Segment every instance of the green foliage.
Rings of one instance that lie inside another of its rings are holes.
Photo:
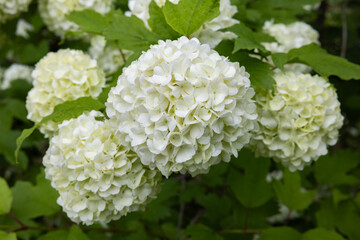
[[[196,224],[198,225],[190,225],[187,229],[182,232],[182,236],[190,236],[190,237],[186,239],[192,240],[219,240],[224,239],[218,235],[211,229],[206,226],[201,224]]]
[[[101,34],[103,31],[105,26],[110,23],[111,18],[108,16],[104,16],[92,10],[85,10],[81,11],[77,11],[71,12],[68,16],[67,14],[67,19],[75,23],[80,26],[81,26],[83,31],[86,32],[97,34]]]
[[[16,240],[17,238],[15,233],[8,233],[1,231],[0,232],[0,239],[5,240]]]
[[[278,227],[274,228],[269,228],[264,231],[259,239],[260,240],[298,240],[302,239],[301,236],[301,234],[296,230],[292,228],[288,227]]]
[[[239,50],[244,49],[251,50],[258,49],[262,51],[266,52],[266,50],[262,44],[257,40],[253,31],[244,24],[240,23],[228,29],[236,34],[237,34],[238,38],[235,39],[234,43],[234,48],[233,53],[237,52]]]
[[[274,189],[279,200],[286,205],[289,209],[296,210],[302,210],[306,208],[311,204],[314,197],[316,193],[313,189],[305,192],[301,191],[301,178],[299,173],[295,172],[291,173],[290,171],[286,170],[284,172],[284,181],[275,181],[273,185]]]
[[[166,21],[174,30],[183,35],[189,36],[200,28],[203,23],[211,20],[219,15],[219,8],[220,0],[181,0],[178,4],[174,4],[169,1],[166,1],[163,11]]]
[[[10,210],[13,198],[12,194],[8,186],[6,181],[2,178],[0,178],[0,197],[1,195],[0,204],[0,215],[9,212]]]
[[[73,225],[70,229],[70,231],[58,230],[60,231],[54,231],[40,237],[38,240],[89,240],[89,238],[83,232],[79,226]]]
[[[334,232],[325,230],[325,229],[320,228],[316,228],[308,231],[302,236],[301,240],[344,240],[344,238],[340,235]]]
[[[45,216],[53,214],[57,212],[60,208],[56,202],[57,197],[58,199],[58,194],[55,189],[52,188],[49,181],[45,179],[45,175],[42,171],[36,178],[36,185],[33,185],[32,183],[24,181],[18,181],[11,189],[13,197],[13,202],[11,212],[18,217],[22,219],[28,219],[35,218],[41,216]]]

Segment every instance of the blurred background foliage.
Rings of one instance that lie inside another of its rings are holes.
[[[10,89],[0,90],[0,190],[0,239],[48,240],[67,239],[95,240],[112,239],[203,239],[210,240],[214,239],[307,240],[338,240],[345,239],[360,240],[360,158],[359,154],[360,138],[360,83],[356,81],[344,81],[332,75],[329,80],[336,86],[342,110],[345,120],[338,143],[330,149],[330,154],[322,157],[314,164],[300,172],[291,173],[269,159],[255,158],[250,151],[242,150],[237,158],[232,160],[229,164],[223,163],[212,167],[209,173],[192,178],[186,175],[174,175],[164,181],[160,195],[146,207],[146,211],[133,213],[109,224],[88,226],[76,225],[67,218],[56,203],[57,194],[44,177],[42,158],[48,146],[47,140],[37,131],[25,141],[17,164],[14,157],[16,145],[15,141],[22,129],[32,127],[32,123],[26,119],[25,98],[32,85],[21,79],[12,82]],[[312,25],[320,34],[321,46],[332,54],[344,57],[360,65],[360,0],[332,0],[322,1],[318,9],[309,12],[299,7],[306,1],[266,0],[233,0],[233,4],[237,5],[239,11],[236,17],[254,30],[259,30],[265,20],[273,18],[278,22],[288,23],[300,19]],[[68,47],[86,50],[89,44],[81,41],[63,41],[47,30],[37,10],[36,0],[30,5],[30,10],[19,17],[31,23],[35,27],[28,40],[14,35],[18,18],[11,20],[0,26],[0,64],[4,69],[14,63],[33,65],[49,52]],[[127,10],[127,1],[118,0],[115,5],[125,11]]]

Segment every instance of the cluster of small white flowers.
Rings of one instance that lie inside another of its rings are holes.
[[[221,161],[229,161],[232,154],[236,156],[238,151],[249,142],[257,116],[255,103],[252,99],[254,92],[250,85],[249,74],[237,63],[229,62],[227,58],[221,56],[206,44],[201,45],[196,38],[189,40],[186,36],[174,41],[160,41],[123,71],[118,80],[117,86],[110,91],[106,106],[106,110],[112,125],[120,132],[125,142],[129,142],[139,156],[143,164],[149,165],[151,169],[158,168],[164,176],[168,176],[173,172],[189,173],[193,175],[207,172],[210,166]]]
[[[299,213],[296,211],[291,211],[287,206],[280,202],[279,203],[279,213],[267,218],[267,221],[272,224],[280,223],[284,223],[286,220],[286,219],[290,220],[291,219],[295,219],[300,217]]]
[[[319,3],[311,4],[309,4],[303,5],[303,9],[307,11],[313,11],[318,10],[321,4],[321,1],[317,2]]]
[[[124,63],[124,59],[126,60],[132,53],[131,51],[127,50],[121,50],[117,47],[115,45],[111,45],[107,46],[106,41],[104,37],[99,35],[94,37],[91,40],[91,44],[89,49],[89,53],[92,58],[96,59],[98,64],[100,68],[102,68],[106,75],[114,72],[118,70]]]
[[[271,157],[276,161],[280,162],[292,171],[300,169],[309,164],[313,160],[317,160],[318,157],[327,153],[327,145],[334,145],[338,138],[339,130],[343,123],[343,117],[340,112],[340,106],[335,89],[328,81],[321,77],[308,74],[296,74],[292,72],[278,73],[274,76],[276,83],[274,93],[262,94],[259,93],[256,98],[258,106],[259,115],[258,122],[258,128],[255,132],[250,147],[259,155],[267,157]]]
[[[152,171],[142,165],[137,155],[128,148],[122,145],[118,138],[114,137],[114,132],[107,121],[97,121],[95,117],[102,117],[101,113],[94,111],[82,115],[75,119],[68,120],[59,125],[59,131],[50,141],[50,146],[43,160],[46,176],[50,180],[52,185],[59,193],[58,202],[71,220],[77,223],[81,222],[88,225],[98,222],[106,223],[112,220],[116,220],[130,212],[141,210],[151,200],[155,198],[159,190],[161,175],[158,171]]]
[[[199,30],[192,34],[191,37],[195,37],[199,39],[201,43],[205,43],[210,45],[213,48],[223,40],[236,38],[235,34],[231,32],[223,32],[219,30],[224,29],[230,27],[239,22],[239,21],[232,18],[237,12],[237,8],[231,5],[230,0],[220,0],[220,15],[210,21],[205,23],[201,26]],[[149,5],[151,2],[151,0],[129,0],[129,8],[132,14],[133,14],[143,21],[145,25],[149,28],[148,21],[150,17],[149,14]],[[161,7],[165,5],[166,0],[156,0],[157,6]],[[168,0],[176,5],[180,0]]]
[[[19,20],[16,27],[16,35],[19,36],[20,36],[26,39],[29,38],[29,33],[27,32],[35,30],[34,29],[34,27],[28,22],[23,19],[19,19]]]
[[[27,118],[37,123],[41,121],[44,117],[52,113],[56,105],[67,101],[74,100],[81,97],[90,96],[95,98],[101,93],[102,89],[105,85],[105,77],[103,71],[97,66],[97,62],[79,50],[62,49],[55,53],[51,52],[49,53],[37,63],[35,69],[32,74],[34,88],[28,94],[26,104],[28,112]],[[41,125],[40,130],[47,136],[51,136],[57,129],[57,124],[51,122]]]
[[[32,83],[32,79],[31,74],[34,68],[26,65],[18,64],[12,64],[11,66],[4,71],[3,77],[3,81],[1,85],[1,89],[6,89],[10,87],[11,86],[11,82],[18,79],[22,79],[28,81],[26,82]]]
[[[79,11],[87,9],[93,10],[101,14],[105,14],[109,12],[112,6],[113,0],[39,0],[39,10],[42,18],[49,30],[53,31],[56,35],[63,38],[66,32],[75,32],[80,31],[80,27],[71,21],[67,20],[66,15],[74,11]],[[86,36],[85,34],[81,36]]]
[[[266,21],[263,27],[263,32],[264,32],[275,38],[277,42],[263,42],[262,44],[266,49],[272,53],[286,53],[295,48],[299,48],[303,46],[308,44],[313,43],[319,44],[319,36],[318,32],[309,25],[303,22],[295,22],[291,24],[287,25],[283,24],[276,24],[272,21]],[[309,73],[311,70],[311,68],[304,64],[294,63],[296,64],[286,64],[284,67],[286,71],[301,73]],[[272,63],[271,58],[268,62]]]
[[[266,177],[266,181],[270,183],[275,180],[281,180],[283,177],[283,172],[280,170],[275,170],[273,171],[268,173]]]
[[[27,11],[30,4],[32,0],[0,0],[0,23],[3,23],[9,19],[15,18],[16,17],[22,12]]]

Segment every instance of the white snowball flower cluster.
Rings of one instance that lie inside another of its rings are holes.
[[[66,19],[66,15],[74,11],[79,11],[87,9],[93,10],[101,14],[105,14],[109,12],[112,6],[113,0],[39,0],[39,10],[42,18],[49,30],[53,31],[56,35],[60,37],[64,37],[65,33],[69,31],[74,32],[80,31],[80,27],[74,23]]]
[[[201,43],[205,43],[210,45],[213,48],[223,40],[226,39],[232,39],[237,37],[234,33],[230,32],[223,32],[219,30],[224,29],[230,27],[240,22],[237,20],[232,18],[237,12],[237,8],[231,5],[230,0],[220,0],[220,15],[210,21],[205,23],[201,26],[199,30],[192,34],[191,37],[195,37],[199,39]],[[148,21],[150,17],[149,14],[149,6],[152,0],[129,0],[129,8],[132,14],[133,14],[143,21],[145,25],[149,28]],[[160,8],[165,5],[166,0],[154,0]],[[176,5],[180,0],[168,0]]]
[[[120,51],[120,49],[114,45],[111,45],[107,46],[105,38],[102,36],[97,35],[91,39],[91,44],[89,49],[89,53],[92,58],[96,59],[99,66],[101,68],[104,70],[105,74],[109,74],[114,72],[118,70],[125,62],[124,63],[124,58],[127,59],[132,53],[131,51],[127,50],[124,49]]]
[[[287,25],[283,24],[276,24],[272,21],[266,21],[263,27],[263,32],[264,32],[275,38],[277,42],[263,42],[262,44],[266,49],[272,53],[286,53],[295,48],[299,48],[305,45],[313,43],[319,44],[319,36],[318,32],[309,25],[303,22],[295,22],[291,24]],[[311,70],[311,68],[304,64],[294,63],[296,64],[286,64],[284,67],[286,71],[290,71],[300,73],[309,73]],[[270,63],[273,61],[269,58]]]
[[[22,79],[28,81],[26,82],[32,83],[32,79],[31,74],[33,70],[33,68],[29,66],[20,64],[12,64],[11,66],[4,71],[3,77],[3,81],[1,85],[1,89],[6,89],[10,87],[11,86],[11,82],[18,79]]]
[[[27,118],[37,123],[41,121],[44,117],[52,113],[56,105],[67,101],[74,100],[81,97],[90,96],[95,98],[101,93],[102,89],[105,85],[105,77],[103,71],[97,66],[97,62],[79,50],[62,49],[57,52],[50,52],[36,64],[35,69],[32,74],[34,88],[28,94],[26,104],[28,114]],[[57,129],[57,124],[50,122],[41,125],[40,130],[47,136],[51,136]]]
[[[279,73],[274,76],[276,83],[274,93],[262,94],[257,94],[257,99],[259,115],[258,121],[259,125],[257,130],[254,135],[250,146],[259,155],[267,157],[271,157],[276,161],[280,162],[292,171],[300,169],[314,161],[320,156],[326,154],[328,145],[334,145],[338,138],[339,130],[343,123],[343,117],[340,112],[340,104],[334,87],[323,78],[319,76],[312,76],[309,74],[296,74],[292,72]]]
[[[22,12],[27,11],[30,4],[32,0],[0,0],[0,23],[3,23],[9,19],[15,18],[16,17]]]
[[[300,215],[297,211],[291,210],[285,205],[283,203],[279,202],[279,212],[276,214],[267,218],[267,221],[272,224],[283,223],[287,220],[286,219],[290,220],[291,219],[295,219],[300,217]]]
[[[123,135],[124,141],[128,141],[139,155],[143,164],[149,165],[151,169],[158,168],[164,176],[169,176],[172,172],[189,173],[194,176],[200,173],[206,173],[211,165],[224,161],[229,161],[232,154],[236,156],[238,151],[250,141],[250,132],[254,127],[257,116],[255,103],[251,99],[254,95],[254,90],[250,87],[249,74],[237,63],[229,62],[227,58],[221,56],[206,44],[201,45],[198,40],[182,37],[174,41],[160,41],[123,71],[118,80],[117,86],[110,91],[106,106],[106,110],[112,124]]]
[[[58,202],[71,220],[77,223],[81,222],[88,225],[98,222],[106,223],[112,220],[116,220],[130,212],[140,210],[151,200],[155,198],[159,190],[161,175],[158,171],[152,171],[142,165],[137,155],[128,148],[122,145],[118,138],[114,137],[114,132],[107,121],[98,121],[94,118],[103,116],[100,112],[92,111],[81,115],[75,119],[68,120],[59,125],[59,132],[50,141],[50,146],[43,160],[46,176],[50,180],[52,185],[60,194]]]

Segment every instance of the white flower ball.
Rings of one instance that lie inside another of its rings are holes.
[[[19,79],[21,79],[25,80],[30,83],[32,83],[32,79],[31,74],[34,68],[26,65],[18,64],[12,64],[11,66],[4,71],[3,77],[3,81],[1,84],[1,89],[6,89],[10,87],[12,81]]]
[[[263,27],[263,32],[264,32],[275,38],[277,42],[263,42],[262,44],[266,49],[272,53],[286,53],[295,48],[299,48],[305,45],[313,43],[319,44],[319,36],[318,32],[309,25],[303,22],[295,22],[291,24],[287,25],[283,24],[274,24],[273,21],[266,21]],[[310,73],[312,69],[308,65],[297,63],[292,64],[284,64],[285,71],[300,73]],[[272,59],[269,59],[270,64],[272,63]]]
[[[32,74],[34,88],[28,94],[26,104],[28,112],[27,118],[37,123],[41,121],[44,117],[52,113],[56,105],[68,101],[74,100],[85,96],[89,96],[95,98],[101,93],[102,89],[105,85],[105,77],[103,71],[97,66],[97,62],[79,50],[62,49],[57,52],[50,52],[37,63],[35,69]],[[51,136],[57,129],[57,124],[52,122],[40,125],[40,131],[47,136]]]
[[[23,12],[27,11],[30,4],[32,0],[0,0],[0,23],[3,23],[10,19],[17,17],[21,12]]]
[[[220,0],[220,15],[210,21],[205,23],[201,26],[199,30],[192,34],[191,37],[195,37],[199,39],[201,43],[205,43],[210,45],[213,48],[223,40],[226,39],[233,39],[237,37],[235,33],[229,32],[223,32],[219,30],[224,29],[230,27],[240,22],[237,20],[232,18],[237,12],[236,6],[231,5],[230,0]],[[143,21],[145,25],[149,28],[148,21],[150,17],[149,12],[149,6],[152,0],[129,0],[129,8],[132,14],[133,14]],[[163,7],[167,0],[155,0],[155,1],[159,7]],[[180,0],[168,0],[176,5]]]
[[[114,132],[107,121],[97,121],[95,117],[102,117],[101,113],[94,111],[82,115],[75,119],[68,120],[59,125],[59,132],[51,139],[49,148],[43,160],[46,176],[51,182],[52,186],[59,192],[58,202],[72,221],[89,225],[97,222],[106,223],[112,220],[116,220],[130,212],[142,210],[149,201],[155,198],[159,190],[161,175],[158,171],[149,170],[142,165],[137,155],[128,148],[122,145],[118,138],[114,137]]]
[[[82,30],[79,26],[72,22],[66,19],[66,15],[71,13],[73,11],[79,11],[87,9],[93,10],[101,14],[105,14],[109,12],[112,6],[113,0],[39,0],[39,11],[43,20],[49,29],[55,33],[58,36],[63,38],[66,32],[76,32]],[[83,35],[79,37],[84,37],[87,35]]]
[[[139,156],[144,165],[148,165],[151,169],[158,168],[164,176],[169,176],[172,172],[189,173],[195,175],[208,172],[210,166],[218,163],[222,160],[228,162],[232,154],[236,156],[238,151],[250,141],[250,132],[254,127],[255,120],[257,116],[255,103],[251,99],[254,95],[254,90],[250,87],[249,74],[237,63],[229,62],[227,58],[221,56],[206,44],[202,45],[196,38],[189,40],[186,36],[174,41],[160,41],[143,54],[127,68],[123,72],[119,77],[117,86],[111,89],[106,105],[107,110],[112,126],[116,128],[124,141],[128,142]]]
[[[27,21],[23,19],[19,19],[17,23],[16,30],[16,35],[19,36],[24,37],[22,38],[28,39],[29,37],[29,33],[27,32],[32,32],[34,29],[33,25],[28,22]]]
[[[97,35],[91,39],[91,44],[89,50],[89,54],[92,58],[96,59],[99,66],[101,68],[104,70],[105,74],[109,74],[119,70],[120,67],[125,64],[124,59],[126,60],[132,53],[131,51],[123,49],[121,50],[114,45],[107,45],[104,36]]]
[[[312,76],[309,74],[296,74],[292,72],[279,73],[274,76],[276,83],[274,93],[262,94],[257,95],[258,110],[259,114],[258,122],[259,126],[255,132],[252,140],[250,146],[257,154],[266,157],[272,157],[275,161],[280,162],[292,171],[301,170],[312,161],[317,160],[319,156],[327,154],[327,146],[335,144],[338,138],[339,130],[342,126],[344,119],[340,112],[340,106],[335,89],[328,81],[319,76]]]

